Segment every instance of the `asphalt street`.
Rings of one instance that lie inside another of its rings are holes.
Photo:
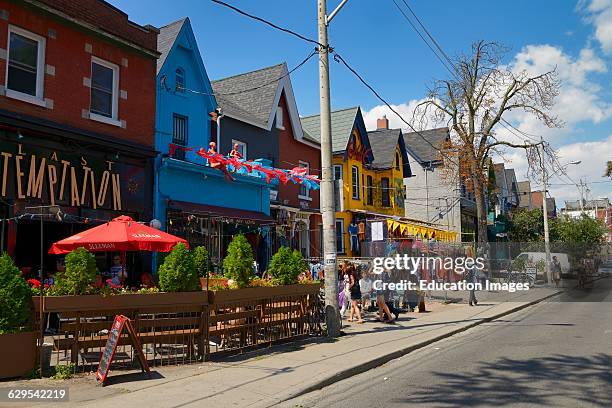
[[[596,281],[590,288],[570,290],[562,296],[438,342],[363,374],[344,380],[326,388],[283,403],[282,407],[403,407],[407,406],[432,407],[612,407],[612,276]]]

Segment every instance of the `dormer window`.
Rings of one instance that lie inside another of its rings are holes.
[[[401,161],[400,156],[398,152],[396,152],[395,159],[396,159],[396,163],[395,168],[396,170],[400,170],[400,165]]]
[[[176,91],[179,92],[183,93],[185,91],[186,87],[185,73],[183,69],[179,67],[179,68],[176,69],[175,74],[175,83]]]
[[[275,120],[277,129],[284,130],[283,121],[283,110],[281,106],[278,106],[276,110]]]

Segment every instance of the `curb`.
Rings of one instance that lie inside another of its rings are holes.
[[[416,350],[475,327],[482,324],[519,311],[539,303],[556,296],[564,292],[563,289],[559,291],[541,298],[518,306],[490,317],[482,318],[481,320],[453,330],[435,337],[410,346],[376,358],[367,362],[341,371],[293,393],[287,397],[282,397],[282,399],[274,403],[274,405],[280,403],[299,397],[303,395],[323,388],[345,379],[365,372],[378,367],[392,360],[399,358]]]

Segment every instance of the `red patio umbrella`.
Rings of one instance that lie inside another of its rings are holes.
[[[97,252],[118,251],[123,253],[127,251],[146,251],[169,252],[178,242],[188,244],[186,240],[137,222],[128,216],[119,216],[111,221],[82,232],[54,243],[49,250],[49,254],[66,254],[77,248],[82,247],[91,252]]]

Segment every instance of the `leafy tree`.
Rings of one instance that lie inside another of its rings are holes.
[[[0,258],[0,334],[8,333],[16,331],[25,326],[28,320],[30,312],[31,292],[27,283],[23,278],[19,270],[10,257],[5,252]]]
[[[206,248],[202,246],[197,246],[199,247],[194,248],[192,252],[193,259],[195,268],[199,277],[204,277],[208,275],[209,267],[209,256],[208,252]]]
[[[607,166],[606,171],[604,175],[604,177],[608,177],[612,178],[612,161],[607,161]]]
[[[199,289],[198,275],[194,264],[194,260],[187,247],[184,243],[179,243],[172,249],[171,253],[166,256],[163,263],[158,270],[160,288],[162,291],[169,292],[194,291]]]
[[[67,254],[65,260],[65,271],[56,275],[56,293],[72,295],[81,295],[86,293],[88,288],[94,281],[96,277],[97,271],[95,256],[84,248],[80,247]]]
[[[232,279],[236,282],[239,287],[245,287],[249,285],[250,280],[254,277],[253,268],[253,262],[254,260],[251,246],[243,234],[234,236],[228,247],[227,255],[223,261],[223,266],[224,274],[227,278]]]
[[[590,217],[584,213],[578,218],[560,217],[553,222],[553,227],[556,237],[555,241],[567,243],[575,243],[597,245],[603,243],[607,231],[603,222],[598,219]]]
[[[532,210],[522,209],[513,213],[510,225],[509,236],[510,240],[514,242],[528,242],[541,241],[543,240],[544,230],[543,213],[541,209],[534,209]]]

